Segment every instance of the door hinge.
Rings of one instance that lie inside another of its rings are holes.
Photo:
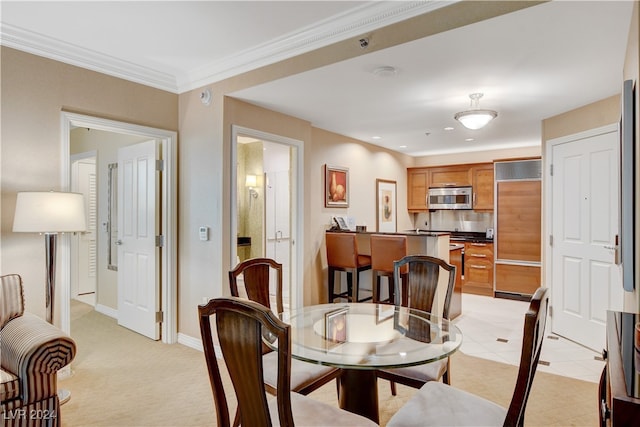
[[[553,317],[553,306],[551,305],[550,304],[548,308],[549,316],[549,317]]]
[[[156,236],[156,247],[164,247],[164,237],[163,235],[160,235]]]
[[[553,246],[553,235],[549,235],[549,245],[552,246]]]
[[[156,171],[164,171],[164,161],[162,160],[156,160]]]
[[[553,176],[553,164],[550,164],[550,175]]]
[[[164,321],[163,312],[164,311],[157,311],[156,314],[156,323],[162,323]]]

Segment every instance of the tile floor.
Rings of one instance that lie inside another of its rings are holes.
[[[528,302],[480,296],[469,294],[462,294],[462,315],[453,321],[463,331],[463,343],[460,350],[466,354],[518,366],[521,348],[524,314],[528,306]],[[594,358],[601,354],[551,333],[551,325],[548,321],[540,359],[549,365],[541,363],[537,370],[554,374],[597,383],[605,363]]]

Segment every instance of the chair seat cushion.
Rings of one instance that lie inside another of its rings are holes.
[[[364,417],[321,402],[309,397],[303,396],[297,393],[291,393],[291,401],[293,418],[296,426],[302,427],[311,426],[323,427],[330,426],[347,426],[351,427],[368,426],[378,426],[374,422]],[[276,426],[280,425],[277,407],[277,399],[273,398],[269,400],[269,409],[272,421],[272,425]]]
[[[310,384],[336,370],[337,368],[302,361],[295,359],[291,359],[291,391],[299,391]],[[264,373],[263,377],[264,383],[277,390],[277,360],[278,354],[274,351],[268,353],[263,356],[263,361]]]
[[[20,394],[19,391],[19,378],[11,373],[0,368],[0,401],[4,402],[10,400],[18,398]]]
[[[439,381],[444,374],[447,368],[447,358],[425,364],[407,367],[382,370],[384,372],[394,375],[405,377],[424,382],[435,381]]]
[[[357,257],[357,261],[359,269],[361,267],[371,266],[371,256],[358,254]]]
[[[412,426],[502,426],[508,410],[492,402],[462,390],[437,382],[432,381],[425,384],[390,420],[387,426],[391,427]]]

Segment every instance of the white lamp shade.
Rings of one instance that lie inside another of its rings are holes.
[[[246,175],[246,179],[245,184],[246,187],[256,187],[257,183],[257,176],[255,175]]]
[[[86,215],[83,195],[79,193],[61,192],[18,192],[13,227],[13,232],[30,232],[49,233],[86,231]]]
[[[490,110],[476,110],[469,110],[458,113],[453,117],[461,123],[467,128],[472,130],[476,130],[481,128],[488,124],[492,120],[497,117],[497,112]]]

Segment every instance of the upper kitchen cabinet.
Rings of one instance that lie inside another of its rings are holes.
[[[476,210],[492,211],[494,208],[494,167],[492,163],[473,166],[471,169],[473,193],[473,209]]]
[[[481,211],[492,211],[494,207],[494,172],[493,163],[484,163],[480,164],[469,164],[429,167],[407,168],[407,207],[409,212],[425,212],[429,209],[427,198],[429,187],[454,187],[469,186],[473,187],[473,209]]]
[[[409,212],[416,212],[425,211],[428,209],[427,204],[427,196],[429,185],[429,181],[428,168],[409,168],[407,171],[407,180],[408,186],[407,203]]]
[[[455,165],[451,166],[446,166],[429,168],[429,186],[434,187],[461,186],[468,186],[472,185],[471,170],[469,165]]]

